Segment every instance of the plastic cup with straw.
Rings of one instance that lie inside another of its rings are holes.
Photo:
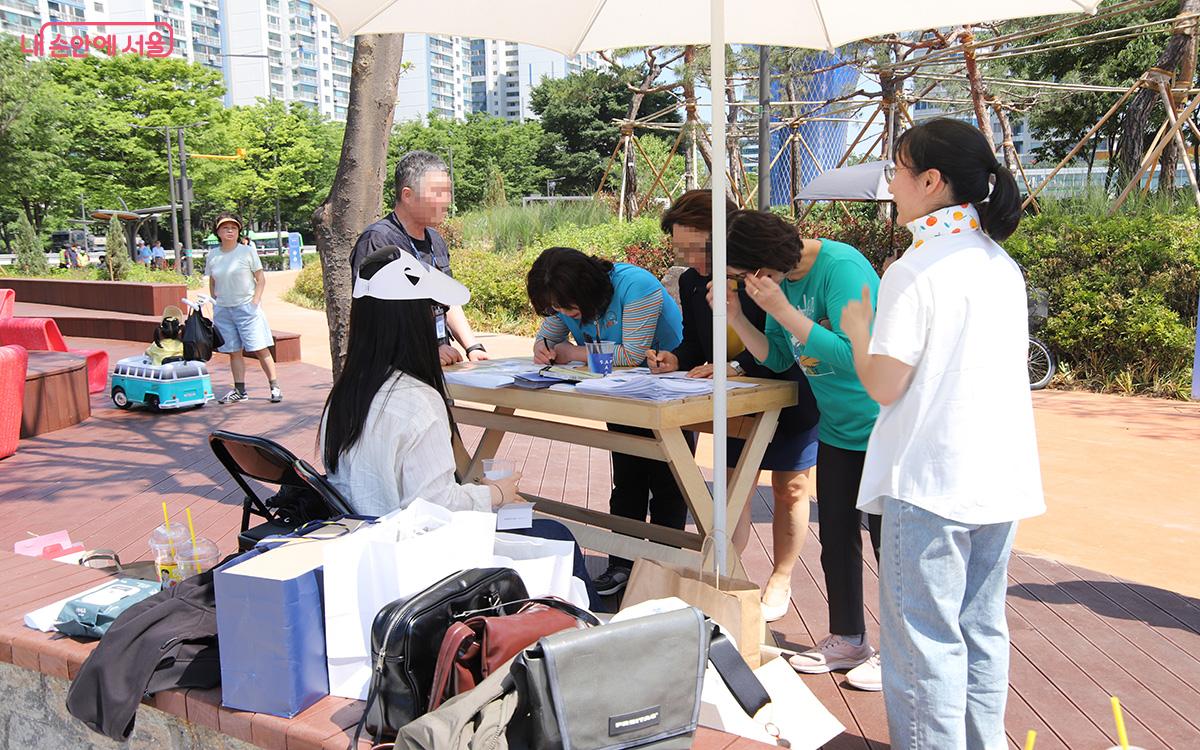
[[[149,544],[154,556],[160,582],[167,586],[172,585],[180,580],[178,561],[178,548],[185,540],[183,536],[183,530],[177,523],[175,527],[171,527],[166,501],[162,505],[164,524],[156,528],[150,537]]]

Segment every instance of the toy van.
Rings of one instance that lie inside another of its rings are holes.
[[[144,354],[119,360],[110,376],[109,390],[112,401],[118,408],[127,409],[137,403],[153,410],[179,409],[196,406],[202,406],[214,399],[212,383],[205,363],[198,361],[181,361],[155,366]]]

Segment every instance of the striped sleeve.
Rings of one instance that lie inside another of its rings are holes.
[[[661,288],[624,306],[622,312],[622,341],[616,348],[614,359],[614,366],[627,367],[639,366],[644,363],[647,350],[652,346],[663,303],[663,292]]]
[[[552,346],[567,340],[569,335],[569,331],[566,325],[557,314],[544,318],[537,332],[536,337],[544,340]]]

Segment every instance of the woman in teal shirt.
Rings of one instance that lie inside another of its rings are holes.
[[[545,250],[532,265],[527,277],[527,291],[533,308],[544,318],[534,344],[534,362],[540,364],[587,361],[584,343],[601,340],[615,342],[614,366],[620,367],[642,366],[648,350],[675,349],[683,339],[681,310],[654,275],[638,266],[595,258],[571,248],[556,247]],[[650,523],[683,530],[688,508],[669,466],[663,462],[613,452],[610,514],[643,521],[649,512]],[[633,561],[611,555],[608,569],[594,581],[599,594],[607,596],[620,592],[628,581]],[[609,430],[653,438],[650,431],[608,423]]]
[[[728,293],[729,321],[756,359],[779,373],[798,363],[804,371],[820,410],[817,474],[818,513],[822,564],[828,595],[830,634],[812,649],[792,657],[791,665],[800,672],[818,673],[866,665],[847,676],[851,685],[866,689],[880,690],[875,652],[866,640],[862,588],[861,520],[856,503],[867,443],[880,408],[867,394],[856,373],[850,342],[840,325],[841,312],[849,300],[861,300],[864,284],[870,288],[873,300],[880,279],[866,258],[851,245],[823,239],[801,239],[793,226],[774,214],[741,210],[729,216],[727,258],[729,278],[743,279],[750,296],[768,315],[764,333],[758,331],[743,317],[736,293]],[[867,516],[874,551],[878,559],[880,516]]]

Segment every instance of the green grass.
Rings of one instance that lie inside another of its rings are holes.
[[[500,252],[515,251],[529,246],[550,232],[564,226],[587,227],[605,223],[611,219],[611,213],[603,203],[596,201],[565,201],[553,203],[534,203],[526,207],[510,206],[469,212],[454,220],[461,227],[463,244],[482,244]]]

